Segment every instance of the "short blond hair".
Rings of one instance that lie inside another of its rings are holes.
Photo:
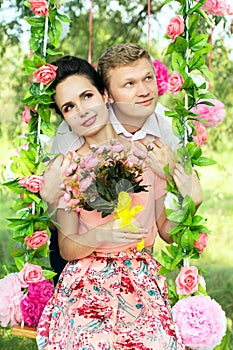
[[[151,58],[147,50],[146,50],[137,44],[131,43],[126,43],[122,44],[117,44],[110,47],[106,50],[100,58],[98,64],[98,72],[101,76],[107,89],[109,90],[110,84],[110,70],[119,67],[130,64],[140,59],[145,58],[152,63]]]

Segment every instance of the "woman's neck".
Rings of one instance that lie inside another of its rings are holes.
[[[90,146],[93,144],[99,145],[107,142],[112,139],[116,139],[118,136],[110,123],[108,123],[100,130],[95,134],[90,136],[85,137],[85,142],[84,144],[80,149],[81,152],[78,152],[84,154],[86,153],[90,150]]]

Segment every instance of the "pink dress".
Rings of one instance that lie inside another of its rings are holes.
[[[148,192],[143,192],[133,195],[133,204],[139,203],[145,206],[145,210],[137,215],[137,219],[148,232],[145,242],[145,248],[139,252],[134,245],[119,245],[114,248],[100,247],[91,255],[83,259],[68,262],[60,277],[53,296],[48,303],[44,310],[37,328],[37,341],[38,349],[75,350],[173,350],[184,349],[177,332],[171,316],[171,311],[167,295],[167,286],[164,276],[158,274],[159,264],[152,256],[152,248],[157,233],[156,218],[160,213],[155,214],[155,201],[165,194],[165,181],[156,176],[152,171],[147,170],[145,182],[152,184]],[[99,212],[90,212],[82,210],[80,214],[80,227],[79,234],[84,234],[87,230],[113,218],[110,216],[102,219]]]

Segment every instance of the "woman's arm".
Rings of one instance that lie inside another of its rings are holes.
[[[106,223],[96,227],[84,234],[78,234],[79,227],[79,215],[74,212],[67,212],[62,209],[57,209],[57,219],[59,227],[58,232],[58,242],[61,256],[66,260],[70,261],[86,257],[93,253],[98,247],[105,248],[110,247],[112,248],[120,244],[127,244],[140,241],[147,236],[144,229],[140,228],[137,233],[130,232],[126,230],[118,228],[117,220],[112,220]]]

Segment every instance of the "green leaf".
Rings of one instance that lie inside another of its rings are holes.
[[[46,51],[47,54],[53,56],[64,55],[64,52],[60,51],[55,51],[49,48],[47,48]]]
[[[16,249],[11,249],[11,255],[14,257],[22,257],[25,253],[25,251],[24,250]]]
[[[45,18],[43,17],[31,17],[27,18],[24,18],[24,20],[28,23],[33,27],[33,26],[38,28],[39,27],[44,28],[45,20]]]
[[[49,28],[48,34],[51,44],[56,48],[58,46],[61,34],[62,34],[62,25],[60,21],[59,20],[55,20],[54,24]]]
[[[178,52],[174,52],[172,56],[172,67],[174,71],[183,72],[186,66],[186,62],[182,55]]]
[[[216,164],[216,161],[210,158],[204,157],[200,157],[197,159],[192,159],[192,163],[198,166],[208,166]]]
[[[25,261],[23,257],[14,257],[14,259],[16,266],[19,271],[22,270],[23,266],[24,268],[25,262]]]
[[[195,53],[193,57],[189,62],[189,72],[190,72],[197,69],[198,70],[199,68],[199,71],[201,67],[203,67],[205,61],[204,57],[199,54],[200,53]]]
[[[183,68],[186,66],[183,66],[184,62],[186,62],[185,59],[186,52],[188,47],[188,43],[186,39],[185,40],[182,36],[178,36],[175,42],[175,53],[174,51],[173,56],[176,52],[180,54],[180,57],[182,57],[182,66]]]
[[[201,35],[197,35],[190,40],[189,45],[190,49],[195,52],[196,51],[200,50],[201,48],[205,47],[206,44],[208,40],[208,35],[206,34],[199,34]]]
[[[55,276],[56,276],[57,273],[54,272],[50,270],[42,269],[44,275],[46,279],[51,279]]]
[[[27,74],[29,75],[33,73],[36,69],[36,67],[33,61],[31,60],[24,60],[23,64]]]
[[[61,14],[57,12],[57,16],[60,20],[60,21],[64,22],[71,23],[72,21],[69,17],[63,14]]]
[[[187,251],[191,251],[193,249],[194,245],[194,243],[191,230],[188,228],[186,228],[183,233],[181,237],[180,243],[182,248]]]

